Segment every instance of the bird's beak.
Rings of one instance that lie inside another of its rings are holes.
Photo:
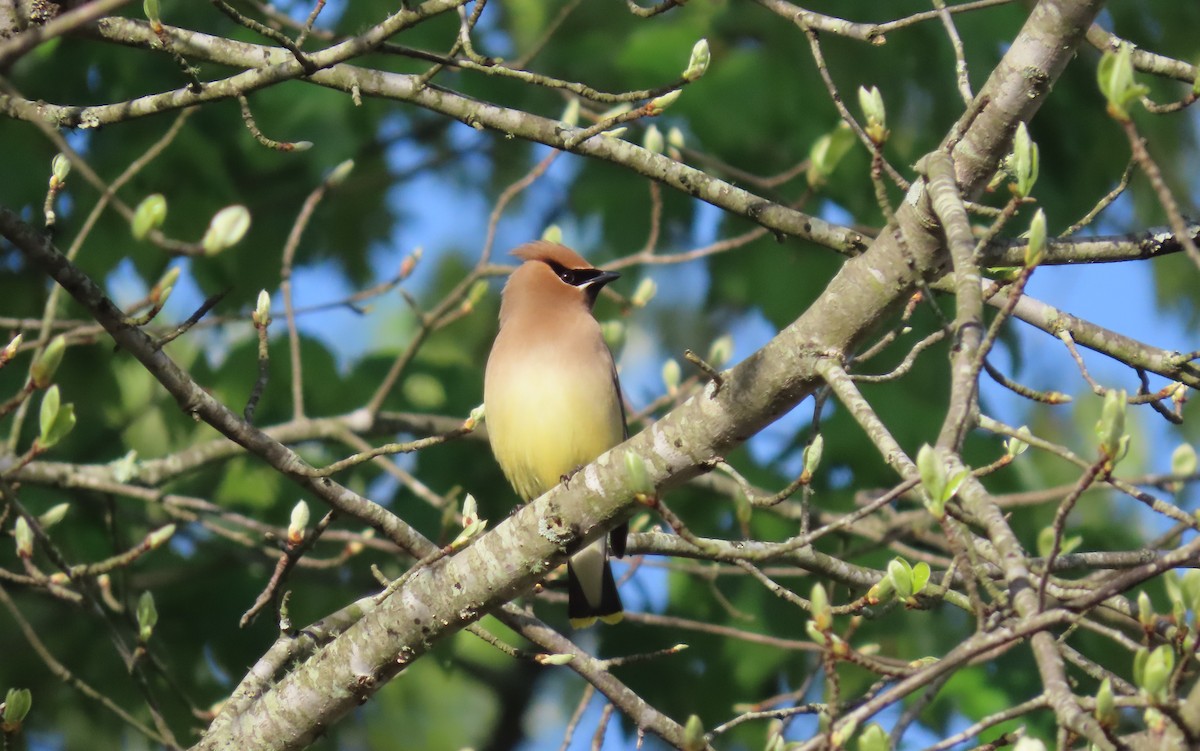
[[[610,271],[602,271],[588,282],[588,286],[593,286],[598,289],[621,276],[620,272]]]

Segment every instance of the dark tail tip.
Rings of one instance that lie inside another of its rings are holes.
[[[594,624],[598,619],[610,625],[619,622],[623,616],[623,607],[610,565],[606,560],[603,570],[603,578],[599,603],[590,602],[572,567],[568,564],[568,578],[569,592],[568,617],[573,628],[585,628]]]

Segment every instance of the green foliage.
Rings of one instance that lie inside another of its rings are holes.
[[[305,153],[267,150],[246,131],[236,101],[219,99],[190,113],[173,141],[115,194],[133,217],[107,208],[93,226],[75,261],[113,296],[126,286],[146,290],[173,268],[169,305],[142,330],[161,338],[212,295],[226,294],[200,323],[161,351],[234,414],[242,414],[260,376],[256,323],[268,327],[269,364],[253,425],[269,431],[294,420],[293,379],[299,376],[305,418],[342,417],[364,407],[400,357],[419,344],[381,405],[412,427],[362,436],[372,445],[435,434],[421,418],[462,422],[481,401],[482,369],[495,328],[500,282],[475,280],[452,324],[426,333],[430,312],[468,273],[499,195],[546,155],[546,148],[474,130],[408,104],[369,98],[356,107],[345,93],[295,80],[248,93],[256,124],[270,139],[313,142]],[[161,710],[173,728],[195,727],[193,710],[224,698],[279,635],[272,606],[243,630],[236,624],[270,580],[288,524],[309,534],[327,509],[313,496],[184,411],[133,356],[91,327],[82,307],[64,296],[52,311],[76,335],[56,338],[35,361],[35,325],[0,374],[0,402],[36,385],[14,446],[53,448],[43,460],[87,466],[91,480],[124,455],[128,496],[96,482],[78,488],[23,482],[20,500],[43,524],[70,562],[104,561],[174,522],[173,539],[111,578],[115,601],[64,619],[64,605],[26,587],[13,589],[20,610],[62,662],[121,706],[141,706],[141,689],[107,641],[110,631],[141,638],[180,689]],[[517,0],[488,9],[474,40],[482,54],[514,59],[537,48],[530,69],[613,92],[691,81],[662,116],[630,124],[624,136],[776,202],[852,225],[869,237],[884,223],[869,175],[871,154],[842,121],[795,25],[749,4],[693,1],[646,20],[605,3],[578,3],[542,47],[562,4]],[[622,591],[631,603],[696,624],[667,630],[635,622],[573,636],[601,657],[643,654],[684,641],[688,652],[612,666],[613,674],[654,707],[698,733],[726,721],[733,706],[794,690],[823,668],[804,630],[808,616],[728,564],[682,559],[648,561]],[[823,248],[769,232],[742,247],[650,277],[632,267],[597,308],[613,343],[628,348],[621,375],[637,409],[663,394],[685,393],[696,370],[681,359],[688,347],[719,368],[731,366],[757,344],[721,336],[749,320],[779,330],[798,319],[847,261]],[[554,702],[554,723],[564,724],[581,689],[572,668],[514,658],[462,633],[414,663],[317,747],[508,748],[542,702]],[[663,498],[697,536],[783,541],[894,487],[897,476],[847,409],[826,407],[815,442],[810,424],[779,423],[768,451],[738,449],[723,457],[754,486],[773,492],[805,471],[807,484],[788,501],[791,517],[696,485],[673,488]],[[491,261],[508,265],[507,248],[552,226],[596,264],[640,250],[656,227],[660,255],[738,236],[758,226],[665,188],[658,218],[645,177],[608,162],[563,155],[503,212]],[[963,114],[944,28],[935,20],[891,32],[882,47],[822,33],[819,38],[833,82],[887,159],[903,173]],[[1121,175],[1128,158],[1085,53],[1014,143],[1017,193],[1036,197],[1005,231],[1031,226],[1030,267],[1045,260],[1044,241],[1087,212]],[[334,479],[384,506],[437,544],[465,547],[508,516],[516,500],[488,453],[484,427],[458,440],[348,468]],[[927,596],[941,585],[945,550],[918,546],[936,565],[887,547],[890,536],[838,530],[802,549],[874,570],[879,598],[848,640],[905,661],[941,654],[974,631],[973,615]],[[4,77],[30,99],[68,105],[116,102],[188,86],[171,57],[81,37],[52,41],[15,61]],[[308,624],[380,588],[370,566],[395,579],[412,561],[373,537],[355,554],[345,553],[365,523],[340,517],[286,582],[293,624]],[[1093,462],[1101,451],[1123,472],[1162,471],[1170,452],[1156,453],[1142,416],[1110,379],[1112,397],[1049,410],[1022,406],[1012,422]],[[864,397],[909,457],[936,438],[945,414],[950,336],[920,353],[903,379],[859,385]],[[58,734],[66,748],[119,744],[129,731],[119,719],[70,690],[28,649],[12,649],[0,661],[0,685],[30,685],[39,701],[26,726]],[[1041,691],[1024,649],[955,671],[919,721],[936,732],[998,712]],[[1118,54],[1101,63],[1101,92],[1138,119],[1171,187],[1187,195],[1196,134],[1173,118],[1143,118],[1134,103],[1143,92],[1164,102],[1180,92],[1133,72]],[[36,224],[59,143],[28,122],[0,120],[0,148],[7,154],[0,204]],[[972,434],[961,457],[972,468],[1013,459],[982,480],[995,495],[1069,485],[1079,469],[1031,444]],[[1128,505],[1101,488],[1086,492],[1068,518],[1059,551],[1138,549],[1144,531]],[[152,150],[177,113],[69,133],[68,142],[107,184]],[[561,92],[448,65],[429,84],[557,120],[566,106]],[[954,16],[976,92],[1029,10],[1013,4]],[[1110,23],[1136,44],[1193,51],[1198,8],[1179,2],[1149,13],[1128,3],[1109,7]],[[46,314],[47,280],[7,243],[0,247],[0,309],[7,330]],[[857,374],[887,373],[954,315],[950,298],[925,298],[875,357],[852,362]],[[295,247],[295,305],[333,307],[300,314],[295,374],[281,286],[283,253],[308,197],[349,160],[317,204]],[[836,606],[864,597],[870,581],[824,578],[789,560],[767,573],[783,586]],[[264,45],[265,37],[229,22],[205,3],[147,3],[146,17]],[[102,194],[60,159],[59,248],[69,247]],[[1194,269],[1181,254],[1155,263],[1161,305],[1195,321]],[[1049,554],[1055,507],[1012,508],[1011,527],[1025,549]],[[395,36],[394,44],[443,54],[458,35],[453,12]],[[288,443],[312,465],[323,466],[362,449],[335,431]],[[1140,178],[1107,232],[1157,224],[1162,213]],[[949,476],[936,456],[921,463],[932,510],[940,518],[966,475]],[[883,5],[861,1],[838,4],[837,14],[861,21],[929,10],[918,0]],[[1163,698],[1173,655],[1159,647],[1140,658],[1139,686]],[[993,359],[1018,379],[1046,374],[1006,332]],[[1082,632],[1072,646],[1131,677],[1130,659],[1110,641]],[[377,3],[340,3],[337,32],[353,34],[380,20]],[[428,248],[413,274],[374,298],[347,298],[396,275],[397,253]],[[552,625],[564,627],[560,575],[549,574],[549,597],[524,599]],[[430,70],[430,61],[383,51],[353,63],[412,73]],[[24,518],[0,515],[34,562],[53,573]],[[868,689],[879,677],[858,665],[838,663],[843,697]],[[720,739],[732,749],[761,746],[763,724],[745,723]],[[1190,575],[1177,584],[1172,611],[1196,610],[1200,587]],[[137,472],[167,457],[188,465],[157,486]],[[894,500],[881,514],[929,518],[915,493]],[[155,243],[155,233],[210,251],[181,259]],[[811,622],[841,635],[851,619],[822,606]],[[643,459],[624,455],[632,487],[651,496]],[[1067,361],[1054,363],[1055,388],[1074,391],[1081,382]],[[1194,473],[1195,453],[1180,448],[1171,469]],[[877,751],[881,728],[859,732],[858,748]],[[196,62],[205,82],[232,74],[226,67]],[[0,612],[0,644],[22,639]],[[519,638],[488,618],[483,625],[524,650]],[[584,103],[582,127],[611,103]],[[766,634],[806,646],[795,650],[756,639]],[[23,576],[9,543],[0,564]],[[1074,672],[1084,695],[1107,690]],[[706,624],[747,633],[742,640],[705,630]],[[0,418],[0,440],[8,438],[15,417]],[[898,207],[902,191],[889,182],[885,192]],[[273,300],[269,327],[257,300]],[[241,210],[207,229],[226,206]],[[980,201],[1003,206],[1008,189]],[[304,289],[305,274],[330,284]],[[298,498],[313,518],[295,519]],[[678,128],[686,148],[663,136]],[[797,168],[791,180],[762,181]],[[644,508],[635,520],[661,521]]]

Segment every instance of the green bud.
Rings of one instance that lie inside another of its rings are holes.
[[[640,281],[634,293],[630,299],[630,303],[635,307],[641,308],[646,306],[653,298],[656,294],[657,290],[657,284],[651,277],[644,277]]]
[[[17,731],[28,714],[32,705],[32,695],[30,689],[8,689],[4,703],[3,722],[5,733],[12,733]]]
[[[926,495],[926,507],[939,519],[944,516],[944,508],[945,502],[943,498],[947,484],[945,465],[932,447],[928,444],[923,444],[919,450],[916,463],[918,468],[923,490]]]
[[[202,240],[202,246],[207,255],[215,255],[234,245],[242,239],[249,228],[251,220],[250,211],[243,205],[232,205],[222,209],[214,215]]]
[[[176,530],[176,525],[172,523],[159,528],[151,532],[147,538],[147,544],[151,550],[157,549],[170,540]]]
[[[57,186],[61,185],[67,178],[71,169],[71,164],[68,158],[65,154],[59,153],[52,160],[52,179],[51,184]]]
[[[167,290],[173,288],[177,281],[180,275],[180,267],[174,266],[167,270],[156,285],[154,289],[161,290]],[[160,292],[160,299],[165,300],[168,294]]]
[[[681,129],[677,127],[673,126],[668,130],[667,137],[667,141],[668,145],[677,149],[683,149],[685,146],[685,138]]]
[[[1152,736],[1162,737],[1165,731],[1166,725],[1166,718],[1162,711],[1155,707],[1148,707],[1143,714],[1143,721],[1146,728]]]
[[[14,535],[16,546],[16,552],[19,557],[26,560],[31,559],[33,555],[34,537],[31,529],[26,519],[22,516],[18,516],[14,526]]]
[[[914,595],[920,594],[926,587],[931,576],[931,570],[928,564],[922,561],[917,563],[912,569],[911,575],[912,589]]]
[[[1138,612],[1138,621],[1143,627],[1152,628],[1156,620],[1156,615],[1150,598],[1147,592],[1140,591],[1137,598]]]
[[[1031,193],[1038,176],[1039,166],[1039,152],[1037,146],[1030,137],[1025,122],[1020,122],[1014,135],[1013,148],[1013,157],[1010,165],[1016,182],[1016,193],[1021,197],[1028,197]]]
[[[557,653],[553,654],[537,654],[534,659],[540,664],[552,666],[560,666],[569,664],[574,659],[574,655],[566,653]]]
[[[884,576],[868,590],[866,597],[867,601],[872,605],[879,604],[885,604],[891,600],[897,593],[890,577]]]
[[[468,420],[474,425],[484,421],[486,417],[485,405],[481,404],[470,411]]]
[[[65,517],[71,505],[67,503],[60,503],[52,507],[38,517],[39,523],[44,530],[52,527],[58,524]]]
[[[674,358],[669,358],[663,365],[661,373],[663,381],[669,395],[674,396],[677,392],[681,382],[682,374],[681,368],[678,362]]]
[[[601,332],[606,343],[611,351],[616,352],[620,350],[624,343],[626,334],[626,326],[622,321],[614,319],[613,320],[605,321],[600,324]]]
[[[304,500],[299,500],[293,508],[290,515],[290,520],[287,532],[288,543],[297,544],[303,540],[307,526],[310,520],[310,511],[308,505]]]
[[[1043,210],[1039,207],[1032,218],[1028,234],[1028,242],[1024,256],[1024,261],[1026,268],[1036,268],[1044,259],[1046,243],[1046,219]]]
[[[144,14],[148,21],[155,23],[160,23],[160,9],[159,0],[144,0],[143,6]]]
[[[1121,122],[1130,120],[1128,105],[1133,101],[1148,93],[1148,87],[1135,83],[1132,59],[1132,45],[1123,42],[1116,52],[1109,50],[1105,51],[1097,68],[1097,75],[1099,86],[1108,103],[1107,108],[1110,115]]]
[[[841,749],[854,735],[857,730],[857,721],[852,719],[845,722],[834,730],[830,737],[830,742],[833,749]]]
[[[46,348],[32,366],[30,375],[32,383],[36,388],[43,389],[47,388],[51,383],[57,370],[61,363],[65,352],[66,344],[64,337],[60,335],[50,340]]]
[[[158,621],[158,614],[152,593],[148,590],[143,592],[138,601],[136,612],[136,616],[139,632],[139,638],[142,643],[148,642]]]
[[[884,143],[887,139],[889,134],[886,125],[886,111],[879,89],[873,85],[869,90],[864,87],[860,86],[858,90],[859,103],[866,119],[866,125],[864,129],[870,139],[877,145]]]
[[[167,203],[165,197],[161,194],[156,193],[145,197],[135,209],[131,225],[131,231],[134,238],[141,241],[153,230],[163,226],[167,213]]]
[[[463,304],[463,308],[468,311],[473,310],[476,305],[483,300],[488,291],[488,284],[486,280],[478,279],[472,285],[469,289]]]
[[[70,433],[76,423],[76,419],[73,404],[61,405],[58,387],[54,384],[46,393],[42,401],[39,417],[39,431],[38,446],[42,449],[48,449],[54,446]]]
[[[1115,703],[1115,699],[1110,678],[1104,678],[1096,694],[1094,716],[1103,727],[1112,727],[1116,725],[1118,718]]]
[[[1195,473],[1197,469],[1197,454],[1194,448],[1190,444],[1184,443],[1176,447],[1172,453],[1171,458],[1171,473],[1177,476],[1184,477],[1189,476]]]
[[[479,520],[478,508],[476,499],[472,494],[467,493],[464,499],[461,512],[463,520],[463,526],[466,527]]]
[[[699,717],[693,714],[689,716],[685,724],[682,747],[682,751],[702,751],[706,744],[704,727]]]
[[[552,224],[547,226],[542,234],[541,239],[544,241],[559,244],[561,244],[563,240],[563,234],[559,225],[555,224]]]
[[[858,739],[857,751],[889,751],[889,740],[886,731],[879,725],[873,723],[867,727]]]
[[[45,393],[42,400],[39,415],[39,423],[41,435],[44,437],[57,417],[60,409],[60,392],[57,385],[52,385]]]
[[[1026,439],[1032,437],[1028,427],[1023,425],[1016,432],[1018,437],[1011,437],[1005,440],[1004,444],[1008,456],[1014,458],[1022,454],[1028,449],[1029,445]]]
[[[824,441],[823,434],[818,433],[814,435],[809,445],[804,448],[803,453],[803,473],[810,477],[814,474],[820,463],[823,452],[823,445]]]
[[[887,566],[887,574],[898,597],[902,600],[906,600],[913,595],[913,570],[910,564],[904,559],[896,556]]]
[[[336,165],[326,178],[326,183],[331,187],[337,187],[343,184],[355,167],[355,161],[352,159],[347,159]]]
[[[126,483],[135,478],[137,474],[137,451],[131,450],[121,458],[110,463],[113,479],[117,482],[122,483]]]
[[[2,366],[14,357],[23,340],[23,334],[19,333],[0,351],[0,366]]]
[[[819,582],[813,585],[810,597],[813,622],[819,631],[828,631],[833,622],[833,615],[826,591]]]
[[[479,517],[476,499],[469,493],[465,496],[461,512],[463,530],[450,545],[456,549],[476,537],[486,529],[487,520]]]
[[[1109,389],[1104,396],[1104,403],[1100,420],[1096,423],[1096,432],[1100,442],[1100,447],[1104,454],[1114,464],[1122,457],[1127,443],[1125,432],[1125,425],[1127,398],[1125,390]]]
[[[1195,614],[1200,614],[1200,569],[1189,569],[1181,576],[1181,586],[1187,607]]]
[[[661,154],[665,146],[665,140],[663,135],[659,129],[652,123],[645,131],[642,144],[643,148],[655,154]]]
[[[809,154],[810,165],[807,174],[808,185],[815,188],[822,186],[832,174],[839,163],[855,144],[855,134],[845,122],[840,122],[833,130],[821,136],[814,142]]]
[[[732,356],[733,344],[732,336],[728,334],[724,334],[713,341],[708,351],[707,360],[708,364],[715,368],[720,368],[726,364]]]
[[[643,457],[631,450],[625,450],[624,461],[628,479],[628,489],[634,493],[650,496],[655,493],[654,485],[649,476],[649,471]]]
[[[1156,700],[1161,701],[1166,700],[1169,687],[1170,678],[1174,668],[1175,657],[1174,652],[1170,645],[1164,644],[1152,651],[1146,659],[1143,668],[1140,687]]]
[[[270,313],[271,301],[269,293],[265,290],[261,290],[257,298],[255,310],[252,314],[252,320],[255,325],[261,327],[267,327],[271,321]]]
[[[564,127],[573,128],[578,125],[581,106],[579,98],[573,97],[568,100],[566,108],[560,118],[560,122]]]
[[[709,45],[706,39],[703,38],[696,42],[692,49],[688,65],[683,74],[683,78],[688,81],[693,81],[699,78],[704,74],[708,67],[710,62],[710,52]]]
[[[659,114],[671,106],[682,95],[682,90],[676,89],[653,99],[649,104],[650,114],[655,115]]]

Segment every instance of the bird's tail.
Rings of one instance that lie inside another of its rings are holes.
[[[572,628],[585,628],[594,624],[598,619],[608,624],[615,624],[623,618],[623,608],[612,571],[607,558],[606,541],[602,538],[575,555],[568,562],[568,574],[569,592],[568,615]]]

